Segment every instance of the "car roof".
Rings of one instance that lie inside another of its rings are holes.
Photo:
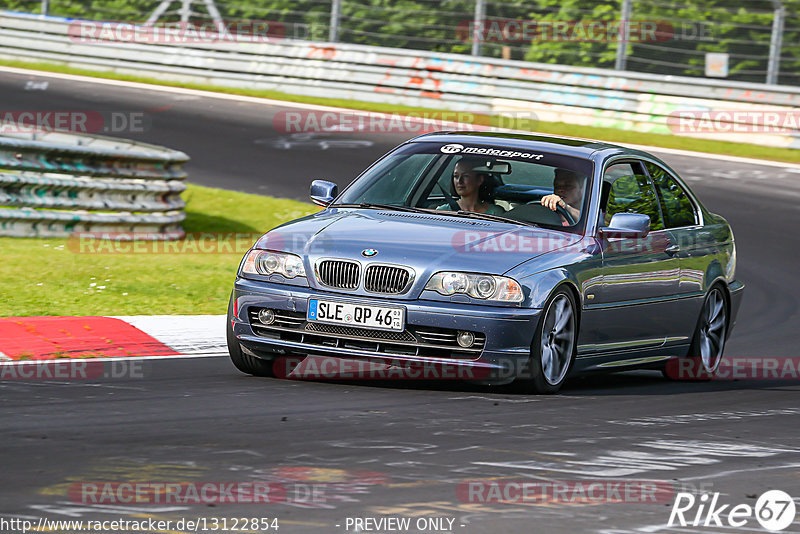
[[[575,138],[507,132],[444,131],[426,134],[413,138],[408,142],[424,142],[463,143],[496,146],[500,145],[517,149],[536,150],[588,159],[594,159],[598,156],[608,156],[618,154],[627,154],[633,156],[645,155],[652,158],[652,155],[636,150],[600,141]]]

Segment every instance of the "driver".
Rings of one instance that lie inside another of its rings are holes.
[[[578,221],[583,200],[584,192],[585,179],[580,175],[574,171],[563,168],[556,168],[554,174],[554,180],[553,185],[554,193],[544,196],[541,200],[542,205],[554,211],[559,207],[565,209],[572,217],[574,221]],[[562,215],[562,225],[569,226],[569,224]]]
[[[451,194],[459,197],[457,202],[460,210],[497,215],[502,215],[506,211],[493,202],[490,174],[483,172],[476,172],[474,168],[486,165],[486,158],[472,157],[462,157],[455,166],[453,173],[451,187]],[[435,208],[439,210],[453,210],[448,203]]]

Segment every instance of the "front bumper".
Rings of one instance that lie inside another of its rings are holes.
[[[270,283],[238,278],[234,290],[234,315],[230,319],[234,334],[244,349],[258,357],[271,358],[278,356],[305,356],[310,355],[367,360],[394,365],[433,364],[481,369],[478,375],[493,380],[513,378],[527,361],[530,354],[530,347],[541,310],[433,301],[383,298],[354,297],[341,293],[325,292],[310,288]],[[406,333],[418,340],[403,346],[403,341],[384,341],[368,340],[361,344],[357,336],[347,335],[337,336],[308,331],[305,320],[309,297],[327,298],[375,305],[404,307],[406,311]],[[431,350],[419,342],[418,331],[433,331],[464,330],[474,332],[478,338],[485,336],[480,349],[443,351],[430,344]],[[261,308],[268,308],[296,318],[297,326],[275,335],[258,326],[251,324],[254,311]]]

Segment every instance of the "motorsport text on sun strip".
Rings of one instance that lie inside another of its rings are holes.
[[[513,158],[532,159],[539,160],[543,158],[544,154],[538,154],[505,149],[500,149],[484,147],[479,147],[465,146],[460,144],[452,143],[441,146],[439,151],[445,154],[472,154],[499,157]]]

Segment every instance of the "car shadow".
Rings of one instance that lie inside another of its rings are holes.
[[[679,381],[664,378],[660,371],[644,370],[604,374],[588,374],[572,378],[562,388],[561,393],[577,396],[584,395],[588,396],[661,395],[671,395],[693,393],[727,391],[772,389],[800,385],[800,381],[778,380],[746,379],[685,380]]]
[[[634,396],[651,395],[658,396],[708,392],[789,388],[800,385],[800,381],[774,380],[700,380],[675,381],[663,377],[660,371],[643,370],[625,372],[586,374],[570,378],[560,391],[560,395],[577,396]],[[338,384],[352,387],[403,390],[412,390],[507,395],[523,397],[532,395],[516,384],[497,386],[480,385],[459,380],[387,380],[381,379],[359,380],[303,379],[289,378],[293,380]]]

